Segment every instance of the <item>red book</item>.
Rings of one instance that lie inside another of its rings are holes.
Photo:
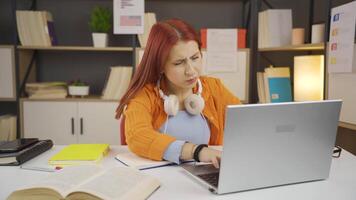
[[[238,30],[237,33],[238,42],[237,44],[237,48],[246,48],[246,31],[247,33],[246,29],[236,29]],[[207,48],[207,29],[201,29],[201,38],[202,48]]]

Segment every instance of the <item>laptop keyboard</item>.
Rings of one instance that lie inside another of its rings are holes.
[[[217,188],[218,186],[219,176],[219,172],[213,172],[215,173],[204,174],[196,175],[200,178],[207,182],[213,186]]]

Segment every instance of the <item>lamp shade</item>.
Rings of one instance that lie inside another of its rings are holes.
[[[324,80],[324,55],[309,55],[307,56],[295,56],[294,59],[294,101],[304,101],[323,100]]]

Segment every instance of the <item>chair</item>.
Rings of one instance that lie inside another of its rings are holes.
[[[125,118],[123,114],[122,116],[119,123],[120,123],[120,137],[121,145],[127,145],[126,141],[125,132]]]

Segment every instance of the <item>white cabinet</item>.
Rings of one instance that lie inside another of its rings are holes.
[[[24,137],[33,137],[43,139],[51,139],[58,145],[76,143],[105,143],[118,145],[120,144],[119,121],[115,119],[115,111],[117,106],[117,102],[93,101],[94,102],[82,101],[42,101],[24,100],[22,104],[22,114],[23,118],[22,131]]]

